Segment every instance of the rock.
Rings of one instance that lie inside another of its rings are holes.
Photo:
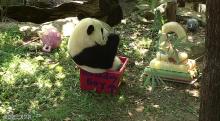
[[[41,33],[40,31],[42,31],[45,26],[52,26],[58,30],[61,34],[63,37],[67,37],[70,36],[76,25],[79,21],[77,18],[78,17],[67,17],[69,18],[60,19],[53,21],[46,22],[41,24],[36,24],[29,22],[19,22],[18,27],[19,25],[19,30],[21,31],[24,36],[25,40],[30,40],[32,36],[33,37],[39,37]]]
[[[80,19],[87,17],[93,17],[97,18],[106,22],[111,26],[113,26],[119,23],[123,17],[123,15],[122,10],[117,0],[80,0],[76,1],[70,0],[53,0],[51,3],[51,0],[27,0],[25,4],[23,5],[11,5],[7,6],[7,17],[14,19],[20,22],[33,22],[38,24],[43,23],[49,21],[51,21],[68,17],[77,17]]]

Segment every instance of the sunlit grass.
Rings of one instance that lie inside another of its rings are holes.
[[[57,51],[59,50],[54,50],[55,52],[51,54],[38,53],[38,50],[34,51],[27,46],[22,46],[22,36],[19,32],[17,27],[15,27],[0,32],[0,58],[1,56],[0,65],[0,116],[8,114],[19,114],[26,113],[35,114],[40,113],[40,111],[44,110],[50,107],[57,106],[64,97],[65,92],[63,86],[63,82],[66,76],[63,67],[57,62],[64,56],[66,58],[66,50]],[[60,53],[63,53],[62,57],[61,57]]]
[[[35,64],[29,62],[28,60],[23,60],[25,61],[21,61],[19,66],[19,70],[24,73],[30,74],[34,74],[36,71],[37,65],[33,65]]]

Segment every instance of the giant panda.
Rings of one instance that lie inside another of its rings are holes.
[[[107,24],[97,19],[91,18],[84,18],[77,24],[72,33],[69,39],[68,44],[68,51],[70,55],[76,64],[82,69],[88,72],[93,73],[101,73],[109,71],[107,70],[115,71],[119,69],[122,64],[121,60],[116,56],[119,42],[119,35],[115,33],[111,27]]]

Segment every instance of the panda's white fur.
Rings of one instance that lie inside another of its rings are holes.
[[[101,33],[96,31],[94,32],[97,32],[93,34],[89,36],[88,36],[86,31],[88,30],[86,29],[88,26],[89,25],[93,25],[97,27],[97,28],[101,28],[102,27],[104,23],[96,19],[90,18],[84,18],[86,19],[82,19],[79,24],[77,24],[73,32],[70,37],[69,41],[68,42],[68,49],[71,55],[74,56],[78,54],[80,52],[85,48],[94,46],[96,43],[94,42],[100,43],[98,44],[102,45],[106,44],[108,33],[109,35],[107,28],[104,28],[104,40],[102,37]]]
[[[72,57],[76,56],[80,53],[86,48],[92,47],[97,45],[97,44],[101,45],[101,46],[106,44],[107,43],[109,34],[113,32],[113,31],[110,26],[103,22],[93,18],[84,18],[86,19],[82,19],[76,26],[73,32],[70,37],[69,41],[68,42],[68,50],[70,54]],[[113,62],[112,68],[107,69],[97,68],[90,67],[86,65],[77,65],[81,68],[89,72],[94,73],[102,73],[107,71],[108,70],[118,70],[121,65],[121,61],[116,55]],[[87,34],[87,29],[89,25],[91,25],[95,26],[95,29],[92,34],[90,35]],[[103,32],[97,31],[96,29],[103,29]]]

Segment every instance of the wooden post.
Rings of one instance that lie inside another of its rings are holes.
[[[172,21],[176,21],[176,16],[177,2],[176,0],[171,0],[173,1],[167,2],[166,15],[168,22]]]

